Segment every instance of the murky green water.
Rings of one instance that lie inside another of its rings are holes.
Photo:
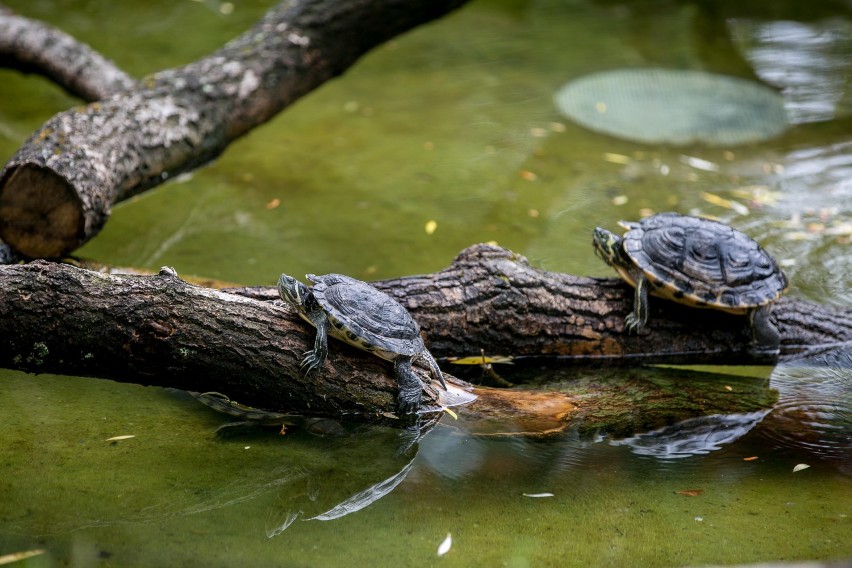
[[[590,229],[652,211],[673,210],[716,215],[759,239],[782,261],[796,297],[845,306],[852,304],[852,90],[852,16],[827,3],[802,15],[789,3],[735,7],[671,2],[482,1],[380,48],[353,68],[231,147],[214,165],[117,207],[105,230],[80,252],[102,262],[222,278],[246,284],[272,284],[279,273],[342,272],[366,279],[429,272],[446,266],[459,250],[475,242],[496,241],[548,269],[580,274],[610,275],[590,249]],[[0,372],[0,554],[46,548],[29,565],[353,566],[358,565],[558,566],[619,565],[677,566],[852,557],[852,372],[848,352],[833,359],[764,369],[751,379],[779,392],[770,413],[721,418],[624,440],[568,433],[549,442],[476,438],[442,423],[410,454],[399,454],[398,432],[360,427],[342,439],[294,430],[281,437],[273,431],[247,432],[221,440],[212,432],[224,419],[178,393],[102,381]],[[621,140],[583,130],[558,115],[551,98],[563,83],[590,73],[629,67],[695,69],[764,79],[781,93],[793,124],[784,136],[766,142],[735,148],[667,148]],[[225,16],[216,2],[15,1],[6,3],[25,15],[43,18],[94,45],[135,75],[181,64],[207,53],[254,22],[271,2],[240,2]],[[0,156],[9,157],[27,135],[54,113],[77,103],[41,79],[2,71],[0,75]],[[315,520],[352,496],[371,488],[374,503],[334,520]],[[454,540],[449,554],[438,559],[436,549],[449,532]]]

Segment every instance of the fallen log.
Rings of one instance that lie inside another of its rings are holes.
[[[259,23],[212,54],[183,67],[162,71],[133,84],[119,74],[115,81],[87,79],[83,83],[98,85],[87,97],[102,96],[99,101],[57,114],[33,134],[9,161],[0,175],[0,239],[29,258],[55,258],[69,253],[98,233],[108,218],[112,205],[213,160],[233,141],[268,120],[302,96],[345,71],[370,49],[416,26],[434,20],[464,4],[467,0],[301,0],[281,3],[269,10]],[[9,12],[0,12],[0,29],[12,29]],[[31,71],[39,63],[32,58],[15,64]],[[7,42],[10,52],[18,45],[36,48],[34,42]],[[86,62],[93,59],[91,52],[83,50]],[[95,68],[112,69],[105,64]]]
[[[60,263],[40,261],[0,267],[0,367],[31,372],[95,377],[202,392],[217,391],[245,405],[286,412],[370,420],[392,417],[397,391],[390,364],[334,340],[330,355],[317,381],[306,381],[298,369],[304,352],[311,348],[314,332],[291,308],[255,296],[271,296],[268,289],[242,289],[242,295],[188,284],[168,268],[153,276],[105,274]],[[487,347],[490,352],[511,348],[513,336],[526,355],[559,353],[564,359],[576,351],[578,360],[590,360],[594,354],[607,361],[635,362],[660,360],[660,352],[637,352],[641,346],[669,346],[669,361],[684,360],[685,346],[704,344],[703,317],[713,318],[713,313],[694,310],[673,320],[666,319],[669,308],[663,306],[647,337],[624,336],[618,319],[626,313],[631,295],[616,281],[577,278],[533,269],[523,258],[497,246],[478,245],[464,251],[448,269],[432,275],[382,282],[381,287],[395,294],[416,289],[415,297],[402,297],[422,323],[432,351],[439,356],[463,354]],[[591,405],[588,391],[580,392],[527,392],[475,389],[475,411],[526,417],[528,423],[550,424],[545,430],[559,431],[578,415],[599,417],[631,407],[628,396],[601,396]],[[777,314],[785,341],[836,340],[850,336],[850,310],[789,303],[778,306]],[[702,362],[726,363],[735,355],[745,358],[742,329],[726,329],[718,322],[710,335],[731,350],[706,353]],[[425,404],[432,410],[449,399],[431,383],[425,387]],[[566,319],[570,328],[591,330],[559,335],[545,325],[564,326]],[[449,377],[456,393],[462,392],[466,385]],[[735,413],[742,406],[733,400],[727,410]],[[579,324],[576,312],[582,310],[584,322]],[[570,340],[583,342],[574,350]],[[427,370],[417,371],[428,382]],[[553,342],[565,346],[554,352]],[[581,283],[573,292],[569,283]],[[689,400],[702,398],[694,392]]]
[[[336,340],[330,343],[330,357],[316,380],[306,380],[298,369],[304,352],[312,346],[314,331],[288,306],[191,285],[166,268],[154,276],[104,274],[59,263],[36,261],[26,265],[0,266],[0,367],[32,372],[95,377],[202,392],[216,390],[245,405],[303,415],[328,416],[354,420],[395,422],[396,385],[391,365]],[[606,385],[595,377],[593,388],[588,381],[557,391],[474,389],[473,413],[463,425],[466,430],[490,430],[484,424],[502,417],[516,425],[508,432],[541,438],[556,435],[582,418],[585,430],[625,433],[698,415],[741,412],[767,407],[774,399],[765,382],[738,389],[741,397],[700,394],[703,387],[680,385],[672,388],[676,395],[654,381],[639,382],[626,376]],[[446,394],[432,383],[425,386],[426,410],[433,411],[464,394],[470,387],[448,375],[452,393]],[[639,392],[648,405],[641,414],[635,412],[634,404]],[[428,380],[428,370],[417,369],[423,380]],[[718,383],[712,390],[723,393]]]

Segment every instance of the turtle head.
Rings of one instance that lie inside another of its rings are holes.
[[[623,256],[622,243],[622,238],[614,233],[599,227],[596,227],[593,234],[593,244],[596,254],[604,260],[610,266],[616,267],[625,265],[625,260]]]
[[[279,277],[278,286],[278,291],[281,298],[286,302],[298,308],[303,306],[306,297],[309,293],[307,286],[289,275],[283,274]]]

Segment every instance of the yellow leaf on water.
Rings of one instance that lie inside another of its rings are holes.
[[[705,491],[702,489],[689,489],[685,490],[674,491],[675,494],[687,496],[692,497],[696,497],[702,494]]]
[[[743,461],[753,461],[758,459],[758,456],[749,456],[751,457],[747,457],[743,458]]]
[[[795,472],[802,471],[802,470],[810,468],[811,467],[810,465],[801,463],[803,464],[798,464],[794,467],[792,471]]]
[[[425,231],[427,235],[431,235],[436,232],[437,226],[437,222],[433,220],[429,220],[425,225]]]
[[[631,163],[631,158],[625,155],[614,153],[607,153],[609,152],[603,154],[603,159],[608,162],[613,163],[625,165]]]
[[[478,356],[472,356],[448,360],[450,363],[460,365],[477,365],[499,363],[512,363],[512,357],[504,356],[484,356],[480,355]]]
[[[443,410],[453,418],[453,419],[458,420],[458,416],[451,408],[447,407],[443,407]]]
[[[717,195],[706,192],[700,192],[699,194],[701,198],[710,203],[718,206],[733,210],[739,214],[746,215],[749,213],[749,209],[744,205],[733,200],[723,198]]]
[[[107,439],[104,441],[119,441],[128,439],[135,438],[135,435],[118,435],[120,436],[115,436]]]
[[[47,551],[43,549],[35,549],[33,550],[11,553],[0,556],[0,565],[10,564],[36,556],[44,554]]]

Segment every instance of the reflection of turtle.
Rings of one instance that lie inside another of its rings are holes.
[[[754,346],[761,350],[778,350],[780,335],[769,319],[771,307],[787,287],[786,277],[769,254],[748,236],[724,224],[705,219],[671,213],[662,213],[647,218],[638,223],[620,222],[627,231],[623,238],[601,228],[595,228],[593,242],[597,254],[617,270],[623,279],[636,288],[634,311],[627,316],[625,322],[628,332],[637,332],[646,324],[648,317],[648,293],[692,306],[717,309],[736,314],[748,314]]]
[[[413,413],[418,409],[422,397],[420,381],[412,368],[412,361],[417,358],[424,359],[437,379],[446,387],[441,371],[421,339],[419,326],[406,309],[391,297],[366,283],[343,275],[331,274],[322,276],[306,275],[315,285],[311,288],[283,273],[277,283],[280,297],[298,309],[300,315],[317,328],[314,348],[305,354],[302,366],[308,376],[322,368],[328,352],[326,336],[330,335],[392,362],[399,385],[398,409],[404,413]]]

